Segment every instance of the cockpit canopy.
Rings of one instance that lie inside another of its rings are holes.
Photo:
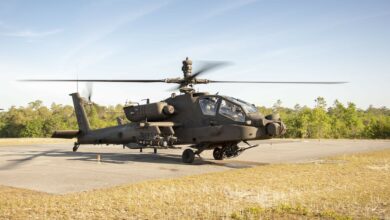
[[[199,99],[199,104],[203,114],[210,116],[215,116],[217,113],[223,116],[238,122],[245,122],[246,114],[256,113],[258,109],[254,106],[242,100],[231,97],[225,96],[204,96]]]
[[[246,113],[253,113],[258,112],[257,108],[254,105],[244,101],[240,99],[235,98],[226,96],[223,97],[230,101],[239,105],[243,108]]]

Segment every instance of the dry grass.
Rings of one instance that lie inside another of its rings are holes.
[[[228,218],[239,219],[284,218],[292,219],[319,218],[338,219],[361,218],[378,218],[390,219],[390,150],[385,151],[330,158],[319,163],[303,164],[286,164],[262,166],[246,169],[199,175],[168,180],[149,181],[141,183],[81,193],[62,195],[54,195],[7,187],[0,187],[0,218],[21,219],[33,218],[44,219],[193,219],[223,219]]]
[[[11,146],[20,145],[26,145],[45,144],[53,144],[72,143],[76,141],[73,139],[63,139],[43,138],[0,138],[0,147],[3,146],[8,146],[13,145]]]

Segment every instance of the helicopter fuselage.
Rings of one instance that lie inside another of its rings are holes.
[[[72,94],[76,113],[80,129],[79,131],[58,131],[54,133],[53,137],[68,138],[76,136],[78,139],[78,144],[119,144],[133,148],[158,147],[168,147],[183,144],[190,144],[193,148],[210,149],[227,144],[237,144],[242,141],[251,140],[268,139],[282,134],[285,130],[285,126],[278,118],[264,117],[258,112],[256,107],[241,100],[230,97],[218,95],[211,95],[207,93],[190,93],[178,95],[173,95],[169,98],[161,102],[142,105],[134,105],[125,107],[124,110],[128,119],[133,122],[116,126],[93,130],[89,129],[89,125],[82,102],[82,98],[76,93]]]

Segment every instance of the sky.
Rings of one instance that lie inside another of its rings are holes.
[[[343,103],[353,102],[360,108],[366,108],[370,105],[390,107],[390,1],[386,0],[203,0],[196,1],[174,0],[159,1],[99,0],[61,1],[41,0],[1,0],[0,7],[0,108],[8,108],[12,106],[24,106],[35,100],[42,100],[47,106],[52,103],[71,104],[70,93],[78,91],[76,83],[34,83],[18,82],[17,79],[92,79],[162,79],[182,76],[181,63],[187,56],[192,60],[195,71],[205,61],[215,60],[233,62],[230,66],[201,76],[213,80],[317,81],[348,81],[348,84],[336,85],[231,84],[196,85],[197,90],[237,97],[257,105],[270,106],[280,99],[283,106],[292,107],[296,104],[313,107],[318,96],[326,98],[329,107],[337,99]],[[108,84],[94,83],[93,102],[106,105],[124,104],[127,100],[138,102],[146,98],[157,102],[170,96],[173,84]],[[86,85],[79,82],[79,90],[82,94]]]

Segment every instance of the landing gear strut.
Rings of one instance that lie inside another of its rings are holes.
[[[75,144],[74,142],[73,152],[76,152],[78,149],[80,145],[79,143],[78,145],[77,141]]]
[[[200,148],[193,153],[198,156],[198,157],[202,159],[203,158],[199,155],[205,150],[201,148]]]

